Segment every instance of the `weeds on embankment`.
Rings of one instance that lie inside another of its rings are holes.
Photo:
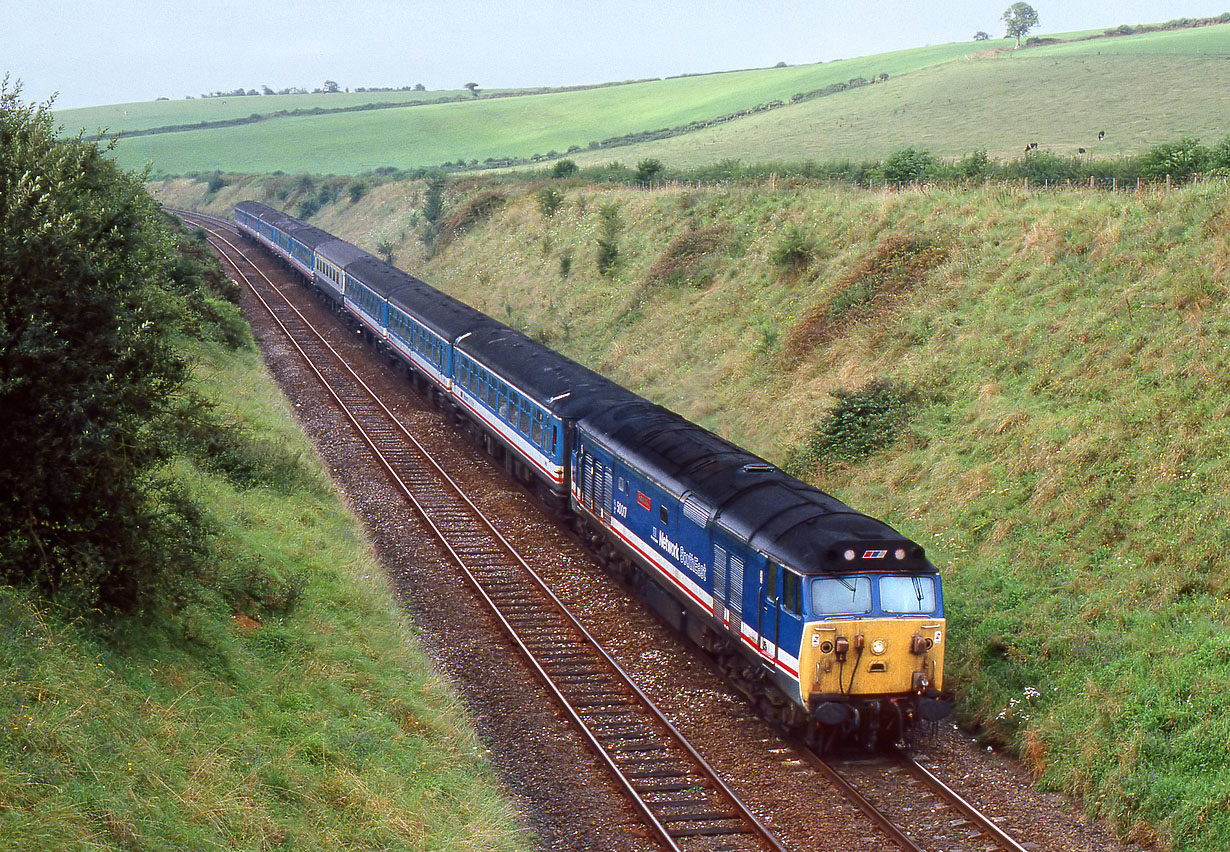
[[[786,190],[738,184],[718,189],[653,191],[567,186],[551,217],[541,215],[533,189],[511,190],[504,208],[428,261],[412,234],[398,250],[404,268],[654,399],[779,463],[816,440],[841,397],[880,384],[912,393],[886,440],[799,470],[855,507],[884,518],[923,544],[945,575],[950,637],[948,680],[963,723],[1022,754],[1043,785],[1080,794],[1090,812],[1110,818],[1124,834],[1182,850],[1230,848],[1230,627],[1230,323],[1225,310],[1230,267],[1230,192],[1218,185],[1117,194],[1090,191],[1028,192],[1016,187],[890,192],[799,186]],[[413,214],[391,200],[420,192],[413,187],[375,188],[355,205],[321,213],[339,233],[360,243]],[[601,210],[616,205],[622,222],[618,267],[600,274],[594,238],[602,233]],[[845,299],[844,319],[819,336],[803,331]],[[260,195],[259,184],[219,189],[218,205]],[[881,420],[846,420],[854,444]],[[806,252],[774,260],[786,234]]]

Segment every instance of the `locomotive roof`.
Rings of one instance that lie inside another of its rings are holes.
[[[935,572],[919,547],[885,523],[857,511],[832,496],[789,475],[760,458],[668,410],[637,397],[628,402],[595,410],[579,423],[579,427],[600,440],[620,456],[683,500],[688,515],[706,518],[776,560],[806,574],[837,573],[882,569]],[[906,559],[899,561],[892,556],[899,547],[905,549]],[[855,559],[847,560],[846,551],[854,551]]]
[[[592,410],[636,397],[626,389],[516,330],[485,316],[485,322],[456,343],[458,350],[470,355],[527,394],[558,416],[567,419],[580,418]]]

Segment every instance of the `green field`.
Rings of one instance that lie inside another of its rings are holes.
[[[152,161],[155,173],[174,174],[217,169],[242,172],[305,171],[316,173],[353,174],[386,166],[409,168],[460,160],[481,162],[492,157],[528,157],[648,129],[667,128],[728,114],[860,76],[895,75],[968,55],[976,49],[971,43],[907,51],[863,59],[813,65],[678,78],[579,91],[333,115],[288,117],[250,125],[138,137],[123,141],[116,152],[122,164],[133,168]]]
[[[81,128],[90,135],[102,128],[114,133],[148,130],[158,128],[247,118],[253,115],[268,116],[276,113],[303,110],[333,110],[371,105],[420,103],[445,98],[471,97],[466,90],[417,92],[413,91],[256,96],[200,98],[119,104],[57,111],[56,116],[72,133]]]
[[[1230,133],[1224,93],[1230,89],[1230,61],[1220,56],[1180,55],[1162,61],[1142,55],[1076,55],[1061,61],[1027,52],[925,69],[882,86],[869,87],[746,118],[738,122],[664,140],[574,156],[581,165],[597,165],[616,159],[630,164],[651,156],[677,167],[694,167],[730,158],[747,162],[881,158],[908,145],[923,148],[941,157],[958,157],[981,148],[1000,160],[1018,156],[1029,141],[1063,156],[1075,155],[1082,146],[1095,156],[1136,154],[1162,142],[1192,135],[1210,144]],[[1107,130],[1105,142],[1096,139],[1099,130]]]
[[[879,158],[910,144],[944,157],[981,149],[1001,158],[1017,155],[1027,141],[1066,156],[1082,146],[1096,155],[1136,154],[1160,142],[1191,135],[1211,142],[1227,133],[1223,95],[1230,87],[1230,24],[1190,29],[1084,40],[1013,51],[1004,40],[951,44],[820,64],[694,76],[581,90],[312,116],[275,116],[258,123],[134,137],[121,141],[115,154],[126,168],[151,164],[157,176],[220,170],[239,173],[300,172],[352,175],[384,167],[419,168],[462,162],[481,168],[488,160],[567,154],[585,165],[657,157],[672,166],[688,167],[730,158],[748,162]],[[60,112],[66,130],[139,130],[298,109],[437,98],[441,92],[252,97],[159,102]],[[872,78],[887,73],[889,81],[754,114],[655,142],[591,150],[591,142],[704,122],[857,78]],[[1097,131],[1108,130],[1108,140],[1097,145]]]

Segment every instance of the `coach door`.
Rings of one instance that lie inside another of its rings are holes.
[[[725,548],[715,544],[714,549],[714,615],[727,626],[737,641],[741,636],[744,574],[744,563],[741,557],[727,552]]]

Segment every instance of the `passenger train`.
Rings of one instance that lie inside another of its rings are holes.
[[[771,720],[805,733],[814,743],[908,741],[921,720],[935,722],[949,712],[941,695],[946,632],[940,576],[917,543],[745,450],[634,393],[341,239],[256,201],[237,204],[234,217],[240,235],[269,249],[394,362],[515,476],[568,518],[608,566],[628,580],[665,621],[706,650]]]

